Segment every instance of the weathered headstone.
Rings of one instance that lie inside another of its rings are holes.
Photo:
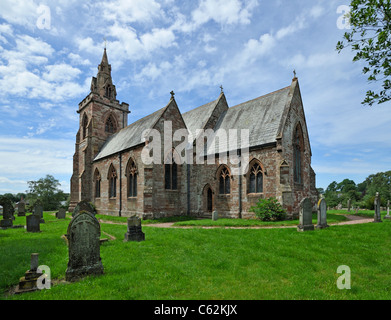
[[[20,279],[19,284],[16,289],[15,293],[22,293],[34,291],[38,290],[37,283],[38,278],[42,276],[43,273],[38,269],[39,264],[38,263],[38,258],[39,254],[37,253],[35,253],[31,254],[30,270],[26,271],[25,276],[21,278]]]
[[[0,227],[3,228],[9,228],[13,226],[14,214],[14,209],[11,200],[5,197],[0,197],[0,205],[2,205],[3,209],[3,220],[0,220]]]
[[[212,219],[213,221],[217,221],[218,219],[218,213],[215,209],[212,213]]]
[[[36,233],[36,232],[40,232],[40,217],[37,215],[36,215],[33,214],[26,217],[26,228],[27,232]]]
[[[360,209],[360,207],[358,205],[356,208],[356,212],[355,212],[357,215]]]
[[[314,226],[312,223],[312,204],[310,199],[308,198],[304,198],[300,203],[300,223],[297,229],[299,232],[306,231],[314,230]]]
[[[67,233],[69,256],[68,266],[66,272],[66,281],[76,281],[86,276],[103,274],[103,267],[100,255],[100,234],[101,234],[99,222],[92,213],[82,211],[73,217],[68,227]]]
[[[382,222],[381,218],[380,203],[380,199],[379,192],[377,192],[375,197],[374,204],[375,213],[374,216],[374,222]]]
[[[40,219],[40,223],[45,223],[45,220],[43,218],[43,209],[42,205],[38,204],[36,206],[35,204],[33,211],[33,215],[35,215],[39,217]]]
[[[96,214],[96,210],[95,209],[88,201],[82,200],[76,206],[72,214],[72,217],[74,217],[79,213],[83,211],[85,211],[91,213],[95,215]]]
[[[347,211],[350,212],[351,210],[351,199],[348,199],[347,206]]]
[[[342,210],[343,207],[341,203],[339,205],[338,203],[337,210]]]
[[[60,208],[58,212],[56,214],[56,218],[59,219],[65,219],[66,217],[66,210],[64,208]]]
[[[129,217],[127,221],[127,233],[125,233],[125,237],[124,241],[126,242],[133,241],[139,241],[137,242],[145,241],[145,235],[142,231],[141,222],[140,218],[136,217]]]
[[[390,200],[388,200],[387,203],[387,215],[383,217],[385,218],[383,219],[391,219],[390,212]]]
[[[324,200],[323,198],[318,201],[317,218],[318,220],[316,228],[319,229],[321,229],[329,227],[327,224],[327,205],[325,199]]]
[[[24,201],[22,197],[18,204],[18,216],[25,216],[26,214],[25,202]]]

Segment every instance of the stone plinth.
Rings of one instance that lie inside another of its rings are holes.
[[[125,232],[125,237],[124,242],[135,241],[139,242],[141,241],[145,241],[145,235],[142,231],[141,222],[140,218],[136,217],[132,217],[127,219],[128,229],[126,234]]]

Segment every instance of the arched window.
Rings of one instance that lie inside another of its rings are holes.
[[[219,178],[219,194],[230,194],[230,175],[229,171],[227,167],[225,167],[220,171]]]
[[[116,197],[117,179],[117,173],[113,165],[111,165],[109,170],[109,174],[108,178],[109,182],[109,196],[110,198],[114,198]]]
[[[82,139],[85,139],[87,135],[88,118],[86,115],[87,114],[84,114],[82,124]]]
[[[249,174],[249,193],[263,193],[263,174],[262,169],[258,162],[256,163],[251,166]]]
[[[166,159],[165,164],[165,189],[168,190],[177,190],[178,188],[177,184],[178,172],[178,166],[175,160],[173,152],[171,152]]]
[[[294,171],[294,182],[300,184],[302,183],[302,157],[303,149],[302,136],[302,132],[300,124],[299,123],[296,127],[294,135],[293,143]]]
[[[128,182],[127,184],[128,188],[128,197],[137,197],[137,169],[134,161],[131,159],[128,166],[127,171],[127,176]]]
[[[105,127],[105,131],[108,133],[115,133],[116,129],[115,123],[113,118],[111,117],[113,116],[108,116],[110,117],[106,120]]]
[[[107,85],[106,88],[106,97],[111,98],[111,96],[112,90],[110,85]]]
[[[101,177],[99,172],[97,168],[94,175],[95,191],[95,198],[100,198],[101,194]]]

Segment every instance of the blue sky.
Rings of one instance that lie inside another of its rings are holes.
[[[341,5],[348,5],[350,1],[316,0],[200,0],[190,1],[168,0],[142,0],[88,1],[0,0],[0,194],[23,192],[27,189],[27,181],[35,180],[50,174],[59,180],[64,191],[69,192],[75,137],[78,127],[77,105],[89,92],[91,77],[96,75],[106,40],[108,57],[112,67],[112,76],[117,89],[117,99],[130,104],[129,123],[165,106],[170,98],[170,91],[174,89],[176,100],[182,113],[216,99],[222,84],[230,107],[290,85],[295,68],[299,79],[312,149],[312,165],[317,175],[317,187],[325,188],[334,180],[339,182],[346,178],[361,182],[370,174],[391,169],[391,103],[368,107],[361,104],[367,90],[379,88],[380,84],[369,84],[361,72],[363,64],[352,62],[353,53],[348,49],[339,54],[334,49],[345,31],[336,25],[342,14],[336,12]]]

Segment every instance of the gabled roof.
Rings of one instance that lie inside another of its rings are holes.
[[[167,106],[129,125],[110,137],[106,142],[94,160],[96,161],[111,155],[131,148],[144,143],[144,138],[143,140],[142,134],[145,130],[152,129],[156,123],[160,118],[166,109]]]
[[[189,132],[192,134],[193,140],[196,138],[196,130],[200,129],[204,129],[204,128],[211,116],[214,110],[220,99],[220,97],[216,100],[208,103],[187,112],[182,115],[185,123]]]
[[[224,129],[227,134],[227,139],[231,138],[231,146],[241,147],[240,141],[241,139],[240,130],[245,129],[249,129],[249,147],[252,147],[275,143],[284,111],[288,101],[291,86],[273,92],[230,108],[222,115],[216,125],[215,130]],[[216,139],[216,152],[223,152],[235,149],[230,146],[228,141],[228,146],[220,145],[219,139]],[[238,129],[237,141],[234,136],[228,136],[229,129]],[[214,153],[213,150],[208,150],[208,153]]]

